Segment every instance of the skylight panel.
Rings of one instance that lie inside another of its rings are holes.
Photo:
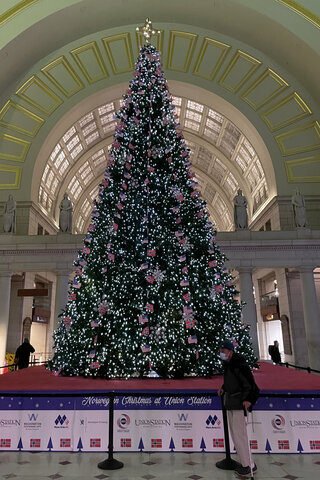
[[[172,96],[172,100],[174,105],[177,106],[181,106],[182,102],[182,98],[180,97]]]
[[[256,178],[251,170],[247,176],[247,180],[248,180],[250,185],[251,191],[253,190],[256,184]]]
[[[251,161],[251,157],[249,153],[246,148],[243,147],[245,146],[241,146],[240,149],[240,153],[243,160],[246,164],[247,166]]]
[[[249,154],[252,159],[256,154],[256,153],[250,142],[245,138],[243,142],[244,147],[245,147]]]
[[[236,160],[236,162],[239,166],[241,168],[242,172],[244,172],[247,166],[247,165],[239,154],[238,154],[235,160]]]
[[[212,185],[208,184],[205,190],[205,196],[207,200],[207,202],[211,204],[215,196],[216,192],[216,191]]]
[[[72,159],[74,159],[83,149],[83,148],[82,144],[78,144],[78,146],[72,151],[70,155],[71,155]]]
[[[97,186],[90,191],[90,196],[93,201],[97,196],[98,194],[98,189],[99,187]]]
[[[97,125],[95,121],[93,121],[84,128],[82,130],[84,136],[86,136],[88,135],[95,130],[97,130]]]
[[[200,126],[201,125],[193,121],[187,120],[185,122],[185,127],[197,132],[199,131]]]
[[[215,132],[220,133],[221,129],[221,124],[218,123],[214,121],[209,118],[207,118],[205,125],[209,128]]]
[[[210,139],[211,143],[216,144],[219,136],[219,134],[207,128],[205,128],[204,131],[204,136],[208,137]]]
[[[228,188],[231,194],[233,194],[237,188],[238,186],[238,184],[235,178],[232,173],[229,173],[229,174],[226,179],[226,185],[228,185]]]
[[[57,177],[55,177],[52,183],[51,188],[51,194],[54,195],[55,195],[57,188],[59,184],[59,181]]]
[[[69,166],[69,163],[67,159],[65,159],[61,165],[59,169],[59,174],[62,176]]]
[[[48,195],[46,191],[44,190],[43,189],[43,193],[42,197],[44,206],[45,206],[47,205]]]
[[[79,171],[80,176],[85,185],[86,185],[91,181],[93,177],[93,173],[91,168],[87,161]]]
[[[260,177],[259,172],[256,166],[257,165],[253,165],[251,170],[253,175],[254,175],[256,183],[258,183],[258,181]]]
[[[49,165],[47,164],[44,171],[42,178],[42,182],[44,182],[45,181],[48,174],[51,169]]]
[[[241,134],[240,130],[234,125],[230,122],[228,122],[227,125],[226,129],[230,134],[231,136],[235,138],[235,139],[237,143],[239,139],[241,135]]]
[[[60,144],[58,143],[53,150],[50,156],[51,161],[54,161],[59,152],[60,152],[61,148],[62,148]]]
[[[83,189],[82,188],[77,178],[75,176],[70,183],[69,186],[69,190],[76,201],[80,195],[81,194]]]
[[[202,118],[202,115],[191,110],[187,110],[186,113],[186,118],[193,120],[200,123]]]
[[[102,125],[104,125],[108,123],[116,121],[114,119],[114,115],[109,113],[110,114],[103,115],[105,116],[100,117],[100,121]]]
[[[92,134],[85,138],[86,144],[88,145],[95,141],[96,139],[100,137],[98,131],[97,131],[93,133]]]
[[[65,156],[66,156],[64,151],[62,150],[58,156],[57,157],[54,163],[54,167],[58,170],[59,170],[59,168],[62,162],[65,158]]]
[[[79,124],[81,128],[82,127],[92,120],[94,120],[94,116],[93,112],[90,112],[90,113],[86,115],[79,120]]]
[[[211,109],[209,109],[208,112],[208,116],[214,119],[219,123],[222,125],[224,118],[224,117],[219,114],[215,111]]]
[[[264,172],[260,161],[257,157],[256,162],[256,166],[259,172],[259,174],[261,178],[264,177]]]
[[[99,117],[109,112],[115,111],[114,104],[113,102],[106,104],[98,108]],[[123,102],[123,99],[122,100]],[[120,101],[121,103],[121,100]]]
[[[62,137],[64,142],[67,143],[70,138],[76,133],[76,130],[74,126],[72,127],[67,131],[63,137]]]
[[[220,196],[219,196],[216,201],[214,207],[221,216],[224,212],[226,208],[226,206],[224,202],[221,198]]]
[[[80,142],[80,139],[78,135],[75,135],[70,142],[66,145],[69,152],[71,152],[71,151],[75,146],[76,145]]]
[[[96,157],[93,161],[93,163],[95,167],[96,168],[97,168],[102,164],[106,162],[106,157],[104,153],[103,151],[103,153],[100,157]]]
[[[96,153],[93,154],[91,158],[93,159],[91,160],[95,160],[97,159],[103,155],[105,156],[105,153],[103,149],[98,150]]]
[[[116,123],[117,122],[113,122],[109,123],[110,124],[104,126],[103,128],[103,132],[106,133],[110,133],[108,132],[114,131]]]
[[[89,214],[92,209],[90,202],[87,200],[89,199],[85,199],[82,206],[81,211],[84,217],[86,218],[88,214]]]
[[[51,185],[52,182],[54,178],[54,174],[52,170],[50,170],[50,171],[46,179],[46,180],[45,184],[48,189],[50,189]]]
[[[202,113],[204,108],[204,105],[198,103],[190,100],[188,100],[187,103],[187,108],[197,111]]]

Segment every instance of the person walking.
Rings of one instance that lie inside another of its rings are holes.
[[[225,340],[220,347],[220,358],[222,359],[224,367],[224,382],[218,391],[218,395],[223,397],[223,403],[227,411],[227,416],[230,433],[237,451],[241,464],[236,466],[235,470],[238,475],[246,477],[253,474],[257,471],[257,467],[252,458],[248,438],[246,421],[247,411],[252,411],[252,405],[257,400],[254,397],[254,390],[255,382],[252,373],[243,356],[235,352],[234,343],[229,340]]]
[[[19,370],[25,368],[29,367],[29,361],[30,353],[36,352],[34,348],[30,343],[28,338],[24,338],[24,342],[17,348],[15,355],[15,362],[18,366]]]
[[[281,362],[281,355],[279,349],[279,344],[277,340],[275,340],[274,343],[274,345],[269,345],[268,351],[270,356],[271,356],[272,361],[277,365],[279,365]]]

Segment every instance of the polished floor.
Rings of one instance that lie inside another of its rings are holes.
[[[239,478],[231,471],[220,470],[215,467],[215,463],[222,458],[221,454],[213,453],[118,453],[113,456],[124,463],[124,467],[119,470],[102,470],[96,465],[107,457],[100,453],[82,453],[38,452],[34,453],[26,452],[8,452],[0,451],[0,479],[35,480],[61,479],[66,480],[102,480],[108,478],[118,480],[159,480],[163,479],[174,480],[190,479],[195,480],[207,479],[228,480]],[[294,480],[298,479],[313,480],[320,478],[320,454],[287,454],[275,455],[257,454],[253,456],[259,470],[255,474],[255,480],[280,479]]]

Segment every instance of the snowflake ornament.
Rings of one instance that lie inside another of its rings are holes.
[[[160,327],[159,324],[158,324],[153,327],[150,328],[152,335],[153,336],[155,340],[164,340],[166,337],[166,331],[165,327]]]
[[[177,185],[173,185],[175,186],[170,187],[173,196],[181,195],[181,191],[179,187]]]
[[[193,244],[191,244],[189,237],[185,237],[185,241],[183,245],[183,248],[187,251],[189,251],[191,248],[192,250]]]
[[[165,276],[166,270],[162,271],[160,270],[158,266],[157,266],[152,273],[152,274],[156,281],[160,283],[164,280]]]
[[[192,311],[192,313],[187,312],[189,313],[183,313],[183,321],[185,322],[190,321],[194,319],[194,315]]]
[[[132,178],[130,183],[129,185],[132,190],[137,188],[139,185],[139,181],[137,179],[133,178]]]
[[[213,288],[210,288],[210,298],[214,300],[216,297],[216,292],[215,287],[211,287]]]
[[[160,148],[158,148],[154,146],[151,149],[151,155],[153,159],[157,159],[161,154],[162,149]]]

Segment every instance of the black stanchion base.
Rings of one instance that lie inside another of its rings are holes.
[[[216,463],[216,467],[225,470],[235,470],[236,467],[240,466],[240,463],[230,458],[226,458]]]
[[[118,469],[123,468],[124,464],[121,462],[117,460],[112,458],[109,458],[103,461],[98,464],[98,468],[106,470],[114,470]]]

